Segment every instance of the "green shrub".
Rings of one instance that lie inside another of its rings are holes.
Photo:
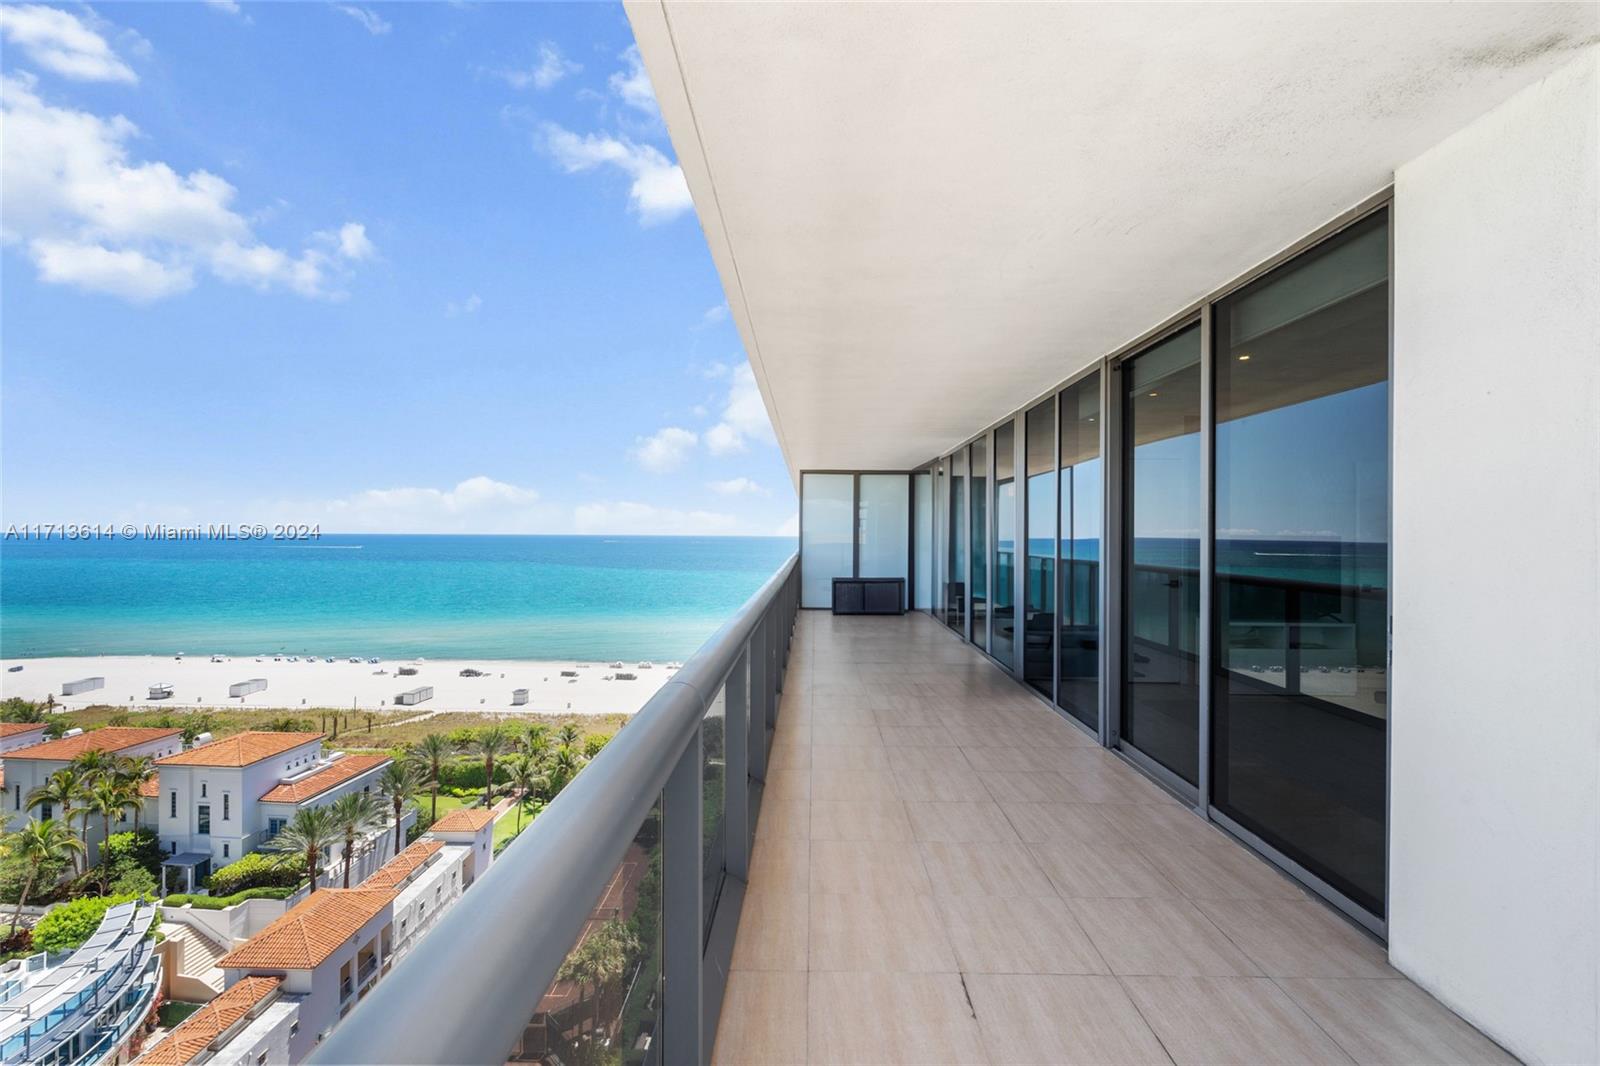
[[[134,900],[134,895],[113,895],[78,899],[57,906],[42,917],[33,929],[33,943],[35,950],[57,952],[75,949],[88,939],[98,927],[109,907]]]
[[[159,877],[162,859],[158,835],[154,829],[142,826],[139,830],[115,833],[108,838],[104,847],[114,869],[127,860],[149,872],[153,878]]]
[[[18,900],[23,887],[29,876],[29,863],[18,855],[7,853],[0,857],[0,901],[14,905]],[[69,869],[69,861],[64,859],[48,860],[41,863],[29,893],[29,902],[46,902],[52,897],[53,891]]]
[[[442,789],[458,789],[481,792],[485,785],[484,766],[482,759],[469,756],[454,759],[440,766],[440,783]],[[503,755],[496,760],[495,779],[497,783],[503,783],[509,780],[509,772],[504,764]]]
[[[304,854],[253,852],[214,872],[208,880],[206,886],[213,896],[227,896],[248,889],[266,887],[296,887],[307,878]]]
[[[612,738],[613,734],[592,734],[585,739],[583,745],[583,752],[586,758],[593,759],[606,745]]]
[[[154,898],[160,892],[156,876],[132,858],[124,858],[113,865],[110,887],[113,894]]]
[[[260,887],[244,890],[228,896],[203,896],[184,894],[175,894],[167,896],[163,902],[165,906],[178,907],[189,905],[196,909],[211,910],[221,910],[251,899],[270,899],[281,900],[289,898],[297,891],[297,886],[285,886],[283,887]]]

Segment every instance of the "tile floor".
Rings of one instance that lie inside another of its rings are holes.
[[[1075,729],[930,618],[843,619],[802,611],[783,695],[742,918],[714,1052],[716,1063],[1446,1063],[1515,1061],[1387,964],[1383,948]]]

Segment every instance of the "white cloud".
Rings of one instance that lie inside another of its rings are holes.
[[[635,446],[631,453],[636,462],[646,470],[658,473],[668,472],[680,467],[698,442],[697,434],[678,427],[666,427],[651,436],[636,438]]]
[[[336,298],[349,268],[340,264],[375,253],[360,223],[348,223],[336,232],[313,235],[313,240],[332,248],[308,247],[296,254],[264,244],[255,236],[250,222],[232,207],[236,191],[224,178],[200,169],[183,176],[163,162],[134,162],[127,145],[140,135],[136,125],[120,115],[108,118],[48,103],[38,94],[35,78],[25,75],[0,80],[0,184],[5,188],[5,210],[0,241],[25,244],[44,281],[113,294],[139,303],[188,290],[202,266],[220,279],[267,289],[282,287],[303,295]]]
[[[375,36],[387,34],[393,29],[392,25],[372,10],[352,5],[336,4],[335,9],[347,15],[359,23],[371,34]]]
[[[743,476],[725,480],[709,482],[707,486],[710,490],[720,495],[731,496],[747,495],[770,496],[770,491],[751,479]]]
[[[655,147],[601,134],[579,135],[552,123],[544,125],[547,147],[558,163],[569,173],[586,172],[602,166],[615,167],[631,177],[630,203],[644,225],[671,220],[694,206],[681,168]]]
[[[611,90],[628,106],[655,118],[659,118],[659,108],[648,73],[644,67],[638,47],[633,45],[620,55],[626,66],[624,70],[612,74],[608,81]]]
[[[695,329],[702,330],[726,321],[729,317],[729,308],[726,301],[706,310]]]
[[[253,22],[249,16],[245,14],[238,0],[205,0],[206,4],[216,10],[239,17],[247,23]]]
[[[446,314],[451,317],[467,314],[474,314],[482,307],[482,301],[477,293],[469,295],[464,301],[449,301],[446,306]]]
[[[772,532],[772,536],[789,537],[799,537],[799,514],[795,512]]]
[[[733,368],[729,389],[720,421],[704,433],[704,440],[709,451],[714,455],[722,456],[744,452],[750,440],[772,443],[775,439],[767,412],[749,364],[741,364]]]
[[[136,83],[138,79],[134,71],[118,57],[104,37],[71,13],[42,5],[2,5],[0,9],[0,36],[22,50],[30,60],[49,71],[73,80]]]
[[[30,251],[43,281],[59,284],[71,284],[86,289],[115,295],[134,303],[146,303],[186,291],[194,285],[192,270],[185,267],[168,266],[131,249],[114,251],[92,244],[81,244],[63,240],[37,239],[30,243]]]
[[[499,76],[516,89],[534,88],[541,91],[549,89],[568,76],[582,71],[582,65],[566,58],[555,43],[544,41],[538,47],[538,60],[532,68],[498,72]]]
[[[573,523],[576,532],[582,534],[629,535],[715,535],[737,533],[740,527],[738,519],[728,514],[698,510],[684,511],[627,501],[585,503],[574,508]]]
[[[539,493],[533,489],[502,482],[481,475],[466,479],[446,490],[429,487],[406,487],[367,490],[348,497],[311,505],[279,505],[279,510],[295,516],[294,521],[320,521],[329,529],[340,532],[436,532],[513,533],[548,528],[553,509],[539,506]]]
[[[376,254],[376,249],[366,234],[364,224],[352,222],[343,225],[336,234],[339,254],[348,260],[359,261],[371,258]]]

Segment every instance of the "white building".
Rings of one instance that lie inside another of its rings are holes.
[[[0,757],[12,750],[37,744],[44,740],[46,723],[0,723]]]
[[[0,807],[8,830],[17,830],[32,817],[47,821],[61,813],[48,803],[31,811],[27,807],[29,795],[53,774],[87,752],[96,751],[127,757],[148,756],[157,759],[180,752],[182,748],[181,730],[173,728],[108,727],[92,731],[82,732],[8,751],[4,755],[5,798]],[[88,861],[92,864],[98,858],[98,849],[104,834],[99,818],[90,817],[88,824]],[[113,833],[127,827],[113,822]],[[76,824],[79,818],[75,809],[73,819]]]

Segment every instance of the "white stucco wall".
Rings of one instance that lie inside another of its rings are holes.
[[[1389,947],[1394,964],[1520,1057],[1537,1062],[1600,1061],[1600,892],[1597,888],[1597,827],[1600,823],[1600,174],[1600,52],[1593,48],[1397,170],[1395,197],[1394,547],[1390,895]]]

